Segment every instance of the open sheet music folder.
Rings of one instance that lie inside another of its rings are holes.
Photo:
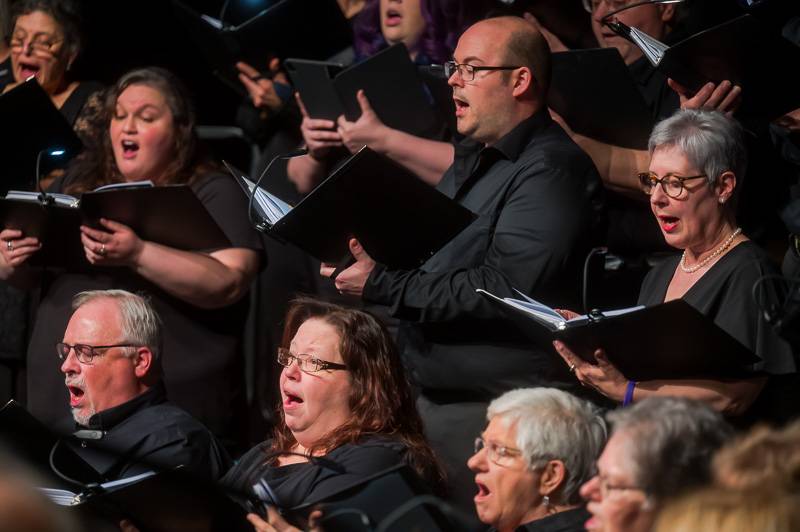
[[[38,193],[10,191],[6,198],[0,199],[0,223],[3,227],[22,230],[24,236],[38,237],[43,247],[31,257],[31,265],[62,267],[87,266],[80,238],[80,225],[85,223],[97,227],[99,218],[110,219],[131,227],[140,238],[183,250],[209,250],[229,247],[231,243],[188,185],[144,186],[140,183],[119,184],[84,193],[79,200],[66,195],[57,195],[43,204]]]
[[[64,150],[64,154],[58,158],[63,163],[79,153],[83,146],[81,141],[67,120],[55,106],[50,98],[34,78],[22,83],[0,96],[0,160],[2,160],[2,178],[0,182],[0,196],[12,189],[32,189],[36,181],[36,159],[41,150]]]
[[[132,521],[140,530],[151,532],[167,532],[187,530],[222,530],[236,532],[252,531],[252,526],[247,522],[245,510],[230,498],[224,489],[212,481],[187,474],[179,467],[172,470],[146,473],[89,487],[78,491],[43,488],[41,492],[56,504],[71,508],[81,513],[115,524],[124,519]]]
[[[356,96],[358,89],[364,90],[371,106],[383,123],[389,127],[419,136],[431,136],[441,128],[444,121],[420,78],[416,67],[409,57],[407,48],[401,43],[389,47],[361,62],[347,68],[339,64],[290,58],[285,63],[285,67],[311,118],[335,120],[342,114],[350,121],[356,121],[361,114],[361,108]]]
[[[800,48],[784,38],[776,31],[770,31],[750,15],[744,15],[691,36],[671,46],[664,44],[635,27],[629,27],[619,21],[608,24],[612,29],[638,46],[651,64],[668,76],[692,91],[696,91],[709,81],[718,83],[726,79],[742,86],[742,104],[736,115],[765,122],[778,117],[800,106]]]
[[[681,299],[650,307],[637,307],[609,312],[596,312],[567,321],[545,305],[520,294],[522,298],[502,298],[481,289],[476,290],[493,302],[538,346],[559,338],[584,360],[594,363],[594,349],[601,348],[605,349],[609,359],[628,379],[638,381],[657,379],[702,378],[739,378],[753,375],[749,368],[760,360],[757,356],[700,312]]]
[[[269,218],[269,206],[256,213],[266,219],[261,230],[281,241],[288,241],[323,262],[337,263],[349,255],[348,240],[354,237],[359,240],[368,254],[377,261],[393,268],[415,268],[444,246],[474,220],[475,216],[472,212],[423,182],[402,166],[365,147],[351,157],[295,206],[277,218]],[[226,163],[228,169],[241,185],[245,193],[249,195],[253,189],[253,180],[239,170]],[[255,205],[269,204],[270,195],[262,189],[254,201]],[[280,212],[281,206],[275,202],[271,208]]]

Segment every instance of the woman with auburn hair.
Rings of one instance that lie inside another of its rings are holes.
[[[386,328],[370,314],[311,299],[295,300],[288,311],[282,344],[278,351],[278,362],[284,367],[280,377],[280,397],[279,420],[270,439],[251,449],[223,479],[223,484],[240,493],[251,493],[253,485],[262,480],[267,482],[274,494],[274,505],[280,508],[289,508],[317,498],[401,463],[407,464],[434,489],[442,484],[443,473],[423,435],[422,422],[415,408],[410,387],[396,349]]]

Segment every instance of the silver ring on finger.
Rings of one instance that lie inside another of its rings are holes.
[[[100,249],[98,250],[98,254],[102,256],[104,256],[106,252],[106,248],[104,243],[102,243]]]
[[[575,373],[576,367],[576,366],[573,362],[569,367],[569,372],[571,373]]]
[[[6,240],[7,249],[9,252],[13,252],[14,248],[13,243],[13,241],[9,240],[7,242]]]

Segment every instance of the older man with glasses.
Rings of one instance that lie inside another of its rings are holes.
[[[64,374],[76,431],[66,442],[107,480],[129,477],[149,470],[168,469],[183,465],[189,473],[216,479],[230,466],[228,456],[208,430],[186,412],[167,402],[161,368],[161,337],[160,320],[151,305],[143,297],[121,290],[81,292],[73,300],[73,312],[62,341],[56,344],[56,353],[62,361],[61,370]]]

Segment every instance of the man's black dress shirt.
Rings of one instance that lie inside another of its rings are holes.
[[[502,314],[474,289],[482,288],[502,297],[515,296],[515,288],[553,307],[577,308],[578,274],[594,234],[600,234],[600,179],[590,158],[542,111],[523,121],[493,146],[485,147],[467,139],[456,146],[455,162],[443,177],[437,189],[479,215],[472,224],[417,270],[392,270],[378,263],[368,279],[362,296],[368,301],[389,306],[392,314],[404,321],[400,339],[405,358],[424,394],[450,401],[486,401],[510,389],[522,386],[555,386],[574,389],[575,380],[549,345],[535,351]]]
[[[128,477],[153,470],[168,470],[182,465],[187,473],[217,480],[232,465],[227,454],[209,430],[183,410],[168,402],[163,384],[159,383],[144,393],[125,403],[98,413],[90,418],[87,426],[77,426],[75,434],[66,440],[69,446],[107,481]]]

